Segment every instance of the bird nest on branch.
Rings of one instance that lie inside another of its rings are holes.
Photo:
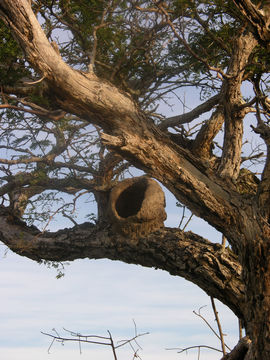
[[[109,202],[109,216],[114,228],[114,230],[123,235],[133,238],[146,235],[164,226],[164,221],[167,216],[165,210],[165,195],[159,184],[154,180],[145,176],[144,176],[127,179],[119,183],[111,190]]]

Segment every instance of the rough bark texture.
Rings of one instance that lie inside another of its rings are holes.
[[[249,57],[257,42],[254,38],[253,34],[250,33],[246,34],[241,34],[235,43],[235,47],[228,70],[228,77],[224,83],[224,89],[223,87],[224,94],[223,103],[225,119],[224,144],[223,143],[224,149],[219,170],[221,177],[228,177],[235,180],[239,174],[241,162],[242,141],[243,135],[243,121],[245,114],[245,109],[241,111],[239,108],[239,104],[243,103],[241,92],[241,86],[245,67]]]
[[[228,71],[224,76],[221,93],[195,110],[196,116],[210,109],[219,101],[217,110],[201,130],[194,141],[197,153],[176,143],[162,130],[193,118],[194,112],[183,118],[170,119],[159,127],[155,126],[128,95],[107,81],[100,79],[92,72],[86,73],[72,69],[64,62],[48,41],[31,9],[29,2],[25,0],[2,0],[0,4],[0,16],[9,27],[24,51],[28,61],[40,74],[57,106],[64,110],[101,127],[103,144],[151,176],[158,180],[197,215],[224,234],[232,247],[232,251],[210,242],[192,233],[184,233],[176,229],[162,229],[135,240],[119,235],[106,221],[106,214],[101,215],[102,220],[98,226],[85,224],[53,233],[41,233],[33,228],[29,228],[2,207],[0,213],[0,240],[16,253],[38,261],[42,259],[61,261],[79,258],[107,258],[164,269],[174,275],[182,276],[198,285],[210,295],[217,298],[227,305],[243,320],[252,343],[245,359],[270,359],[270,225],[259,207],[266,208],[269,197],[260,196],[260,203],[254,194],[242,195],[235,184],[240,170],[243,121],[247,108],[241,98],[240,86],[243,80],[243,70],[252,51],[258,42],[251,32],[243,32],[236,41]],[[269,40],[265,16],[261,17],[250,1],[235,2],[249,17],[257,39],[264,44]],[[225,121],[224,143],[222,156],[217,166],[211,166],[211,143]],[[108,189],[104,186],[100,214],[108,199]],[[22,178],[21,185],[27,185],[27,178]],[[240,359],[244,356],[242,352],[236,359]],[[99,201],[100,193],[95,197]],[[199,145],[205,149],[198,149]]]
[[[248,337],[243,337],[235,347],[230,353],[225,355],[221,360],[245,360],[246,356],[250,346],[251,341],[250,340]]]
[[[265,0],[258,4],[262,6],[260,10],[258,5],[257,7],[251,0],[238,0],[233,3],[238,7],[245,17],[250,23],[253,28],[254,33],[257,38],[262,44],[264,46],[268,47],[270,39],[270,31],[269,27],[270,21],[269,5],[269,1]]]

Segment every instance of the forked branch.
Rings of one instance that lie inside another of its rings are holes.
[[[65,329],[66,328],[62,329],[69,335],[67,336],[62,336],[54,329],[52,329],[53,333],[40,332],[43,334],[51,338],[52,340],[50,344],[48,350],[49,354],[55,342],[60,342],[62,345],[66,342],[73,342],[79,344],[79,350],[82,355],[82,344],[84,343],[89,344],[93,344],[103,346],[107,346],[111,348],[114,360],[118,359],[116,350],[129,344],[133,352],[133,358],[141,358],[138,354],[139,349],[142,349],[140,345],[138,344],[137,340],[141,337],[149,334],[149,332],[141,333],[138,334],[137,331],[136,323],[134,322],[135,333],[133,337],[123,340],[119,340],[116,344],[112,336],[111,332],[107,329],[108,335],[106,336],[94,335],[85,335]]]

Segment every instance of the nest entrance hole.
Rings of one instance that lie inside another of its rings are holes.
[[[140,211],[145,194],[145,193],[147,186],[147,182],[142,180],[142,181],[137,182],[125,189],[119,196],[116,202],[115,207],[117,212],[120,217],[125,218],[135,215]]]

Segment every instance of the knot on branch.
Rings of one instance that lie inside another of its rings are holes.
[[[123,235],[133,238],[140,236],[144,236],[164,226],[164,221],[167,216],[165,210],[165,196],[163,191],[160,186],[156,181],[145,176],[130,178],[118,183],[112,190],[110,196],[108,210],[109,216],[115,231]]]

